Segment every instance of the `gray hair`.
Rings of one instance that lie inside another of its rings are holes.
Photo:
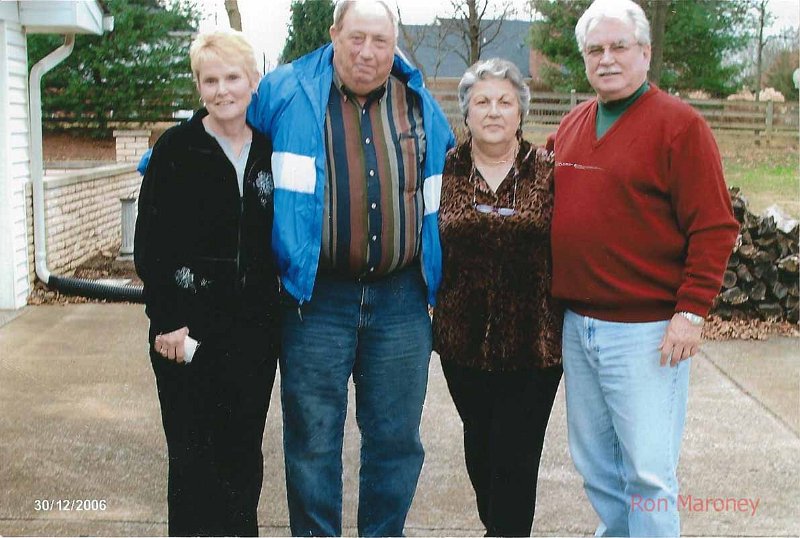
[[[595,0],[578,20],[575,29],[575,36],[580,52],[584,53],[586,42],[586,35],[604,18],[621,20],[630,23],[634,26],[634,35],[637,43],[643,45],[650,45],[650,25],[644,12],[638,4],[631,0]]]
[[[480,60],[468,68],[460,80],[458,87],[458,102],[460,110],[466,119],[469,109],[469,102],[474,84],[480,80],[493,79],[510,81],[516,91],[520,107],[521,120],[524,120],[528,113],[530,104],[530,89],[524,80],[519,68],[513,63],[507,60],[499,58],[492,58],[485,60]]]
[[[342,21],[348,10],[355,4],[359,2],[363,2],[368,0],[340,0],[335,5],[333,17],[333,26],[340,30]],[[385,0],[369,0],[373,3],[381,5],[386,10],[389,19],[393,25],[395,38],[397,39],[399,35],[399,22],[396,14]]]

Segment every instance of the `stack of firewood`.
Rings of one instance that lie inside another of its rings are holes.
[[[783,320],[797,323],[799,315],[800,290],[798,284],[798,237],[800,232],[796,221],[784,221],[777,223],[773,216],[756,216],[748,210],[747,203],[737,188],[731,188],[730,193],[735,215],[741,226],[739,234],[723,278],[722,289],[716,300],[712,313],[725,320],[738,320],[758,318],[764,320]]]

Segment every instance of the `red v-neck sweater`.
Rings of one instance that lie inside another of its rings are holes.
[[[641,322],[669,319],[678,310],[706,316],[720,288],[721,278],[738,232],[723,176],[721,158],[710,129],[700,115],[689,106],[651,85],[650,89],[631,106],[598,141],[595,133],[596,99],[582,104],[564,118],[555,137],[555,203],[552,227],[553,295],[582,315],[610,321]]]

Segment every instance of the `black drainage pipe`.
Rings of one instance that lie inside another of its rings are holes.
[[[51,274],[47,282],[47,286],[67,295],[76,295],[96,299],[105,299],[111,301],[117,301],[137,303],[144,303],[143,290],[143,286],[110,284],[100,283],[92,280],[70,277],[64,277]]]
[[[51,274],[47,267],[47,259],[44,206],[42,131],[41,85],[44,75],[58,65],[72,53],[75,40],[75,34],[66,34],[63,45],[47,55],[31,68],[29,80],[30,97],[29,102],[30,115],[31,169],[34,226],[35,270],[37,277],[51,288],[68,295],[76,295],[98,299],[144,303],[142,286],[104,284],[86,279],[59,276]]]

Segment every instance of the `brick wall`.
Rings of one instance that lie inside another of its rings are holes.
[[[135,170],[140,158],[148,148],[151,130],[118,130],[113,133],[116,140],[116,163],[76,171],[48,169],[44,179],[44,199],[47,254],[47,267],[53,274],[70,276],[79,265],[103,250],[116,250],[121,244],[121,198],[137,198],[142,176]],[[32,185],[27,182],[25,191],[28,240],[29,282],[32,288],[36,279],[32,200]]]
[[[121,198],[137,197],[141,179],[133,164],[111,164],[78,172],[66,173],[45,177],[44,186],[45,218],[48,267],[53,274],[70,275],[82,263],[102,250],[113,250],[120,246],[121,238]],[[30,281],[32,286],[35,278],[31,184],[26,187],[28,223]]]
[[[138,163],[141,156],[148,149],[151,130],[116,130],[113,132],[116,142],[116,158],[117,162],[129,162]]]

